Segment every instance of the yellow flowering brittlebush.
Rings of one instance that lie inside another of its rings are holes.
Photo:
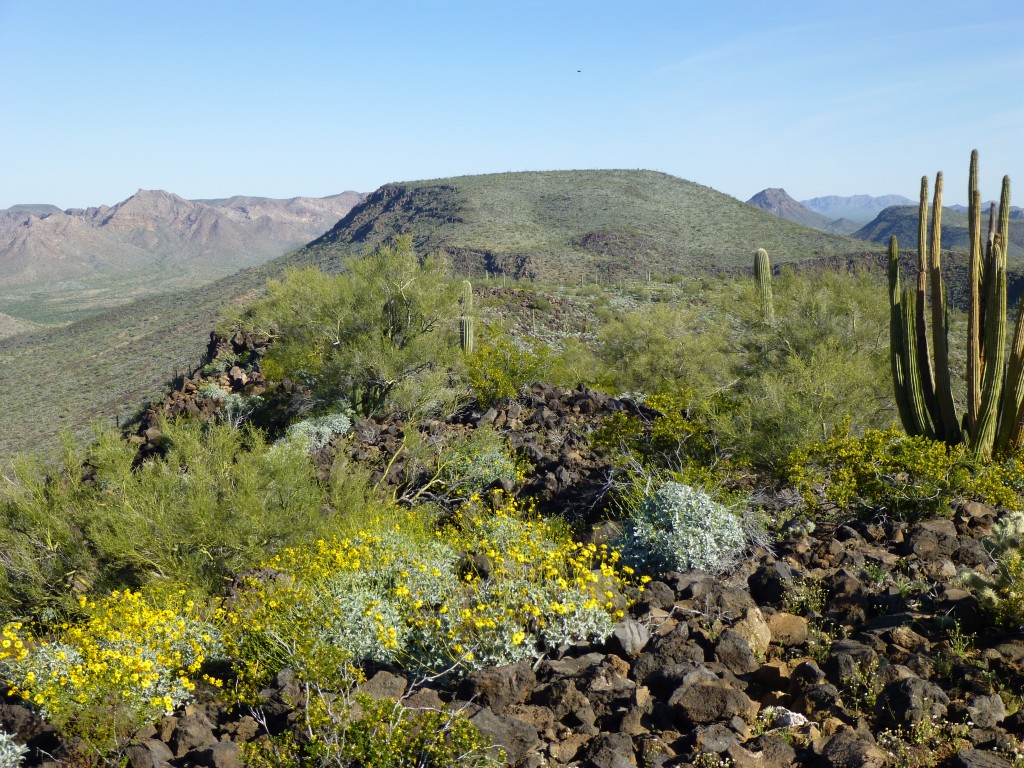
[[[180,595],[169,605],[166,599],[155,600],[140,592],[124,591],[96,601],[79,600],[83,618],[78,622],[62,624],[44,638],[36,637],[30,628],[15,622],[4,627],[0,651],[0,673],[8,692],[36,706],[46,720],[66,734],[80,736],[103,754],[114,749],[140,726],[174,710],[190,698],[195,687],[193,680],[210,652],[217,647],[216,629],[201,620],[197,606]]]
[[[225,643],[230,654],[241,661],[240,678],[251,683],[250,692],[283,667],[291,667],[308,680],[345,680],[352,662],[376,661],[396,663],[413,672],[431,674],[462,671],[539,655],[546,646],[607,636],[626,605],[621,592],[632,571],[618,566],[618,553],[605,546],[579,544],[514,499],[500,499],[495,508],[474,495],[442,531],[425,532],[413,511],[401,522],[339,540],[321,540],[307,547],[286,549],[266,564],[233,603],[226,620]]]

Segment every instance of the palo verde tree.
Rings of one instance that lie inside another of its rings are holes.
[[[408,413],[425,413],[445,407],[453,393],[449,385],[453,371],[462,365],[459,338],[461,284],[451,278],[441,257],[431,256],[421,260],[413,250],[410,237],[403,236],[381,245],[369,255],[348,260],[342,273],[331,277],[313,268],[288,271],[283,280],[270,282],[268,296],[250,306],[241,324],[268,334],[275,340],[264,361],[264,372],[271,378],[287,376],[304,384],[314,397],[313,409],[331,409],[344,400],[359,414],[372,415],[390,407]]]
[[[901,288],[896,237],[890,239],[889,263],[891,366],[897,405],[904,428],[910,435],[922,435],[954,445],[964,442],[982,459],[1014,450],[1020,445],[1024,426],[1024,306],[1019,308],[1013,345],[1008,362],[1006,356],[1007,310],[1006,256],[1009,240],[1010,179],[1004,175],[998,214],[991,206],[987,240],[983,248],[981,234],[981,199],[978,187],[978,157],[976,149],[971,156],[968,191],[970,252],[966,390],[966,412],[960,415],[955,407],[950,380],[948,340],[948,315],[940,259],[942,175],[937,174],[929,237],[927,177],[922,179],[919,215],[918,277],[916,289]],[[930,292],[930,335],[927,306]]]

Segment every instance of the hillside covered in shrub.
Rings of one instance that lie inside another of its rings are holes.
[[[102,427],[85,448],[68,441],[60,462],[21,457],[0,491],[0,765],[232,766],[559,766],[1022,765],[1024,673],[1021,460],[1014,454],[983,461],[966,449],[902,432],[893,398],[886,285],[878,272],[810,270],[718,276],[560,285],[454,275],[451,251],[417,252],[411,236],[389,239],[326,273],[306,265],[288,271],[252,300],[225,311],[200,367],[182,376],[125,431]],[[965,324],[953,313],[951,350]]]

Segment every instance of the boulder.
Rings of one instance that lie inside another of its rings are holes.
[[[821,755],[823,765],[829,768],[882,768],[888,764],[888,757],[884,751],[879,748],[871,738],[862,732],[848,728],[844,728],[837,731],[824,745]]]
[[[457,692],[460,697],[472,700],[484,706],[488,706],[496,714],[500,714],[511,705],[524,703],[536,687],[537,679],[532,666],[526,658],[514,664],[477,670],[467,676],[459,687]]]
[[[681,685],[673,692],[668,701],[678,720],[684,727],[707,724],[728,719],[737,716],[749,721],[756,715],[758,707],[744,692],[731,686],[705,667],[696,667],[685,676]]]

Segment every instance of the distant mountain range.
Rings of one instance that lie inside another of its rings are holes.
[[[846,234],[854,238],[886,245],[891,235],[896,235],[901,249],[905,251],[917,248],[918,203],[899,195],[888,195],[877,197],[858,195],[849,197],[829,196],[798,202],[781,189],[768,187],[746,202],[781,218],[826,232]],[[961,205],[943,206],[942,243],[944,250],[967,251],[968,243],[966,207]],[[1021,208],[1011,207],[1010,259],[1024,259],[1024,213]],[[830,219],[831,214],[841,214],[846,218]],[[982,226],[987,226],[987,213]]]
[[[748,204],[766,211],[780,218],[822,231],[840,234],[850,234],[860,226],[855,222],[840,218],[830,218],[799,203],[781,188],[769,188],[763,190],[747,201]]]
[[[917,205],[915,201],[900,195],[891,194],[875,197],[867,195],[841,196],[830,195],[799,201],[802,206],[823,215],[830,220],[842,218],[862,225],[871,221],[883,210],[891,206]]]
[[[834,196],[820,197],[798,202],[781,188],[768,188],[754,195],[747,203],[781,218],[826,232],[850,235],[875,218],[885,208],[895,205],[910,205],[914,202],[899,195],[888,195],[877,197],[858,195],[848,197]]]
[[[329,197],[278,199],[239,196],[215,200],[188,200],[167,191],[142,190],[116,205],[64,210],[46,204],[18,205],[0,211],[0,311],[36,321],[72,319],[61,315],[69,307],[76,317],[148,294],[203,284],[282,254],[317,237],[346,215],[365,195],[350,191]],[[36,317],[27,317],[19,308],[32,294],[37,299]],[[40,295],[61,300],[48,308]]]

